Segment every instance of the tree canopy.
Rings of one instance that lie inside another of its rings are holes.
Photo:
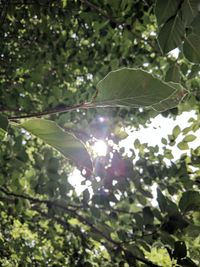
[[[0,143],[0,265],[4,267],[21,266],[65,266],[94,267],[127,266],[168,267],[176,266],[191,267],[200,266],[200,169],[200,145],[193,150],[189,143],[198,138],[197,133],[200,126],[200,0],[59,0],[0,0],[0,7],[0,112]],[[135,130],[142,126],[147,127],[150,120],[159,114],[174,119],[184,112],[190,112],[191,116],[188,127],[182,128],[177,124],[168,138],[160,137],[162,142],[162,150],[136,139],[130,146],[130,153],[125,153],[125,149],[118,144],[127,137],[126,128]],[[84,188],[81,193],[68,181],[76,169],[82,175]],[[104,140],[107,144],[107,154],[102,156],[96,155],[91,148],[97,140]],[[173,157],[173,149],[181,149],[182,155],[175,161]],[[152,203],[155,196],[154,187],[157,191],[156,197],[157,203]]]

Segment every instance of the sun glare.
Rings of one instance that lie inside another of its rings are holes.
[[[107,146],[105,142],[101,140],[97,141],[96,141],[93,146],[92,149],[94,153],[98,156],[106,156],[107,152]]]

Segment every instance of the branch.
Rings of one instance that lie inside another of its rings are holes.
[[[55,114],[59,113],[63,113],[68,111],[72,111],[77,109],[79,108],[83,109],[87,109],[90,108],[95,107],[94,104],[90,103],[85,103],[81,104],[78,104],[73,106],[69,106],[59,107],[53,109],[40,112],[27,114],[23,115],[12,116],[8,117],[8,120],[16,120],[28,118],[39,117]]]

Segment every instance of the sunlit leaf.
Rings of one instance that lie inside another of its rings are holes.
[[[71,134],[67,133],[60,128],[55,122],[49,120],[37,119],[31,119],[21,124],[20,127],[24,128],[25,129],[29,132],[41,139],[49,145],[51,146],[60,152],[67,158],[72,160],[79,166],[87,169],[92,170],[92,163],[89,155],[87,151],[82,142],[75,137]]]
[[[156,78],[150,74],[144,71],[139,69],[124,68],[119,70],[110,72],[104,79],[99,82],[97,86],[98,92],[97,96],[94,100],[96,106],[101,107],[128,107],[149,107],[155,104],[159,103],[159,107],[162,111],[162,101],[165,101],[165,99],[169,99],[170,97],[177,98],[176,94],[180,87],[179,88],[172,83],[166,83]],[[165,109],[171,107],[169,103],[163,107],[165,111]]]
[[[188,143],[186,142],[181,141],[183,142],[179,142],[177,145],[180,150],[188,150],[189,148]]]
[[[183,140],[181,141],[186,142],[190,142],[194,141],[197,137],[194,135],[190,134],[190,135],[185,136]]]
[[[173,133],[172,133],[175,139],[176,138],[178,137],[178,136],[181,132],[181,130],[179,126],[177,125],[176,125],[173,130]]]

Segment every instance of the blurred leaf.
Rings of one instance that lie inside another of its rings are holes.
[[[55,122],[47,120],[39,119],[31,119],[21,124],[20,126],[39,138],[40,138],[49,145],[51,146],[60,152],[67,158],[71,159],[72,160],[79,166],[83,168],[85,168],[89,170],[92,170],[92,163],[89,155],[87,151],[82,142],[75,137],[71,134],[64,132]]]
[[[157,190],[157,200],[159,204],[160,209],[162,212],[166,212],[167,206],[167,201],[165,197],[162,193],[158,187]]]
[[[186,242],[180,241],[176,241],[174,246],[173,257],[176,258],[185,258],[187,254],[187,249],[185,243]]]
[[[188,150],[189,148],[188,143],[187,142],[183,142],[183,141],[177,144],[177,145],[180,150]]]
[[[182,212],[186,212],[194,210],[199,210],[200,202],[200,193],[196,191],[187,191],[183,193],[181,198],[179,202],[179,207]]]
[[[178,261],[179,266],[184,267],[198,267],[190,258],[186,257],[185,259],[182,259]]]
[[[6,116],[0,114],[0,140],[4,140],[2,139],[4,138],[7,131],[8,125],[8,120]]]
[[[111,72],[102,80],[97,84],[98,93],[94,101],[97,107],[104,107],[108,106],[112,107],[149,107],[154,104],[159,103],[162,109],[162,105],[161,101],[163,101],[167,98],[173,97],[177,93],[180,88],[175,85],[171,83],[165,83],[154,77],[150,74],[142,70],[138,69],[123,68],[116,71]]]
[[[183,140],[181,141],[186,142],[191,142],[195,140],[196,138],[197,137],[191,134],[186,136],[185,136]]]
[[[176,139],[181,132],[181,130],[179,126],[177,126],[179,125],[175,126],[172,133],[175,139]]]
[[[145,225],[149,224],[153,224],[154,218],[153,212],[151,211],[150,207],[146,207],[144,208],[143,209],[143,217],[144,223]]]

